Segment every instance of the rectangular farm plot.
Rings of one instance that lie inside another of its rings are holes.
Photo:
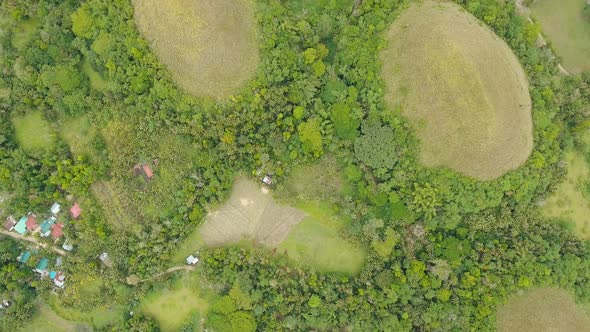
[[[306,214],[302,211],[291,207],[275,204],[269,191],[256,183],[240,177],[234,185],[231,196],[221,208],[209,214],[206,221],[200,231],[202,237],[208,246],[220,246],[239,242],[245,239],[252,239],[259,243],[270,246],[275,246],[285,239],[291,227],[303,219]]]

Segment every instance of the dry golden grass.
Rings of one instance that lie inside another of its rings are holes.
[[[253,5],[250,0],[168,0],[164,1],[154,0],[132,0],[135,11],[135,21],[140,31],[149,42],[158,58],[169,70],[180,87],[197,96],[209,96],[217,99],[227,97],[254,76],[259,58]]]
[[[381,54],[382,72],[386,85],[386,101],[391,108],[401,108],[402,114],[409,118],[421,139],[420,160],[428,167],[444,166],[480,180],[494,179],[518,167],[526,161],[533,147],[532,131],[531,104],[526,76],[516,57],[505,43],[475,18],[455,4],[424,1],[405,10],[393,24],[387,35],[390,44]]]
[[[506,304],[499,308],[497,315],[497,331],[502,332],[579,332],[590,331],[590,316],[585,312],[576,304],[572,295],[564,290],[556,288],[539,288],[514,297]]]

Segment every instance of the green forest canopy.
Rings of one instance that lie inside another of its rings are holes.
[[[185,93],[177,87],[172,73],[137,29],[134,8],[130,0],[42,1],[11,0],[0,3],[0,68],[0,192],[6,193],[0,217],[21,216],[30,211],[43,215],[56,200],[65,208],[58,216],[64,224],[64,237],[76,247],[62,259],[67,287],[55,291],[52,283],[32,272],[36,259],[24,265],[14,260],[22,251],[34,249],[31,244],[4,237],[0,240],[0,296],[13,300],[10,308],[0,311],[0,330],[17,330],[45,314],[37,303],[45,303],[62,318],[101,329],[132,331],[157,331],[165,320],[181,330],[207,329],[220,331],[243,330],[490,330],[495,328],[496,309],[513,293],[542,286],[560,287],[574,295],[579,303],[590,302],[590,247],[569,228],[540,214],[538,204],[564,180],[564,150],[582,147],[581,133],[588,130],[589,78],[586,74],[564,77],[558,73],[557,58],[535,45],[539,26],[518,15],[512,2],[500,0],[463,0],[455,2],[489,28],[511,48],[527,76],[532,109],[534,146],[527,161],[512,171],[484,182],[443,167],[425,167],[419,162],[420,138],[399,110],[387,105],[380,56],[390,27],[408,6],[408,1],[252,1],[260,55],[256,74],[231,97],[218,101]],[[288,201],[308,196],[333,206],[335,214],[350,220],[335,235],[367,253],[359,273],[348,276],[293,263],[284,253],[258,246],[201,248],[195,271],[160,273],[175,265],[183,242],[204,221],[208,213],[226,202],[237,174],[271,175],[275,184],[288,183],[289,176],[328,155],[334,162],[325,170],[340,182],[333,194],[320,187],[325,179],[281,191],[281,198]],[[183,322],[156,316],[137,300],[176,289],[190,289],[190,282],[208,286],[212,294],[195,305]],[[53,144],[31,144],[22,139],[23,128],[34,128],[35,135],[49,133]],[[67,211],[75,200],[83,212],[74,222]],[[107,82],[108,89],[97,89],[96,73]],[[152,167],[152,176],[133,170],[144,165]],[[107,251],[111,264],[101,263],[97,256]],[[37,257],[55,255],[40,248]],[[126,280],[148,280],[130,286]]]

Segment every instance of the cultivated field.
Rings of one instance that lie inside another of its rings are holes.
[[[536,0],[531,7],[534,16],[541,23],[543,31],[548,37],[557,51],[558,55],[562,57],[565,68],[570,72],[577,73],[590,70],[590,22],[583,17],[583,11],[585,0]]]
[[[201,228],[200,232],[203,239],[208,246],[220,246],[239,242],[246,238],[268,246],[276,246],[286,238],[291,228],[302,220],[307,215],[303,211],[287,206],[281,206],[275,203],[269,191],[258,184],[244,178],[240,178],[235,181],[231,195],[227,202],[217,210],[209,214]]]
[[[590,315],[575,303],[573,296],[565,290],[554,288],[539,288],[514,297],[506,304],[499,308],[497,315],[497,330],[500,332],[532,332],[549,331],[562,332],[579,332],[590,331]]]
[[[221,98],[227,97],[254,76],[259,58],[253,5],[251,0],[169,0],[165,1],[151,0],[132,0],[135,11],[135,21],[140,31],[149,42],[159,59],[169,70],[179,86],[194,95]]]
[[[579,236],[585,239],[590,239],[590,197],[587,195],[590,194],[590,171],[586,161],[581,153],[576,151],[571,151],[566,155],[566,159],[568,166],[568,172],[566,178],[559,186],[556,191],[546,202],[542,210],[546,216],[557,218],[564,221],[570,221],[574,223],[575,231]]]
[[[27,151],[32,152],[49,149],[54,144],[54,137],[50,127],[39,111],[28,112],[24,117],[16,117],[12,119],[13,124],[15,128],[16,136],[18,142],[21,147]]]
[[[421,140],[420,159],[428,167],[445,166],[480,180],[494,179],[518,167],[526,161],[533,147],[532,134],[531,103],[527,79],[516,57],[505,43],[479,21],[454,4],[425,1],[405,10],[393,24],[386,36],[389,42],[388,47],[381,54],[383,76],[387,88],[386,101],[393,110],[401,107],[403,114],[412,122]]]
[[[92,193],[98,201],[104,212],[110,224],[116,228],[114,229],[124,229],[133,226],[133,224],[127,211],[120,197],[113,188],[111,181],[98,181],[91,185],[90,189]]]

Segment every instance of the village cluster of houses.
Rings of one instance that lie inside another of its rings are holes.
[[[65,282],[65,274],[57,269],[62,265],[62,257],[58,257],[55,261],[54,266],[55,270],[50,270],[49,267],[50,260],[46,257],[42,257],[38,262],[33,270],[33,271],[37,273],[42,277],[49,277],[56,287],[64,288]],[[31,259],[32,255],[31,251],[24,251],[17,257],[17,261],[21,263],[25,264]]]
[[[58,215],[61,210],[61,205],[55,202],[48,211],[50,212],[39,225],[37,215],[31,212],[26,215],[21,217],[18,222],[13,216],[7,217],[3,226],[6,231],[13,231],[23,236],[29,233],[34,234],[38,233],[40,237],[45,238],[52,237],[55,244],[64,235],[63,231],[64,225],[62,222],[58,222]],[[65,274],[58,269],[62,263],[62,258],[58,257],[55,262],[54,266],[55,270],[48,269],[50,261],[47,257],[41,257],[33,270],[42,277],[49,277],[57,287],[63,288],[65,283]],[[31,259],[32,255],[31,251],[23,251],[17,258],[18,262],[25,264]],[[70,209],[70,213],[73,219],[77,219],[83,211],[76,202]],[[62,244],[62,248],[67,251],[72,251],[73,247],[67,240]]]
[[[56,241],[63,236],[63,230],[64,224],[60,222],[57,222],[57,216],[61,209],[60,204],[54,203],[50,209],[50,213],[39,226],[37,215],[31,212],[26,215],[21,217],[18,223],[15,218],[12,216],[7,217],[4,224],[4,229],[8,231],[14,231],[21,235],[25,235],[29,232],[33,234],[38,232],[41,237],[47,237],[51,236]],[[70,212],[73,218],[75,219],[79,217],[82,211],[77,203],[71,207]],[[64,249],[69,251],[68,248],[64,248]]]

